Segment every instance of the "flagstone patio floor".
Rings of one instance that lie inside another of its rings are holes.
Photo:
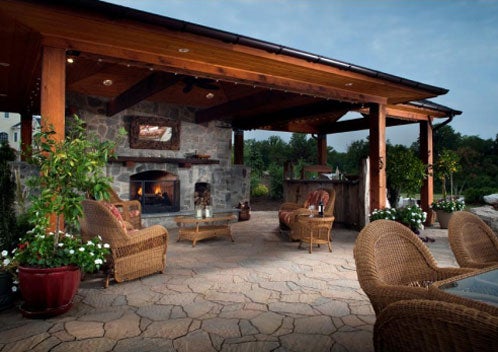
[[[324,245],[309,253],[306,247],[298,249],[298,243],[288,241],[279,233],[277,211],[254,211],[250,220],[233,224],[232,231],[235,242],[222,238],[199,241],[194,249],[189,241],[176,242],[178,231],[174,228],[168,229],[170,234],[165,273],[133,281],[118,284],[111,281],[110,287],[104,290],[100,276],[89,276],[83,281],[72,309],[63,315],[44,320],[24,319],[16,308],[0,312],[0,351],[114,351],[118,352],[141,351],[347,351],[373,351],[372,334],[375,317],[370,302],[358,285],[353,256],[353,246],[358,232],[335,226],[332,232],[332,254]],[[448,245],[447,230],[440,230],[437,225],[427,229],[422,234],[434,237],[437,241],[427,244],[441,266],[457,266]]]

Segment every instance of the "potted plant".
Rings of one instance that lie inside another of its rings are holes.
[[[417,205],[410,205],[403,207],[399,208],[395,208],[375,209],[369,216],[369,220],[373,221],[381,219],[391,220],[399,222],[411,229],[415,234],[420,235],[420,230],[424,230],[424,223],[426,220],[427,214]],[[426,241],[429,239],[426,237],[420,239]]]
[[[109,141],[101,141],[95,136],[87,133],[83,121],[74,115],[64,140],[57,140],[54,130],[42,131],[34,136],[34,147],[30,154],[29,162],[38,167],[40,173],[35,177],[30,178],[28,184],[32,189],[30,198],[31,204],[28,210],[29,219],[33,227],[21,240],[14,257],[18,265],[20,291],[24,302],[20,309],[25,317],[45,317],[63,313],[71,308],[73,299],[79,286],[81,272],[91,272],[100,268],[109,252],[109,246],[102,243],[100,237],[84,243],[79,236],[69,234],[78,230],[78,220],[82,213],[81,202],[88,193],[99,199],[108,199],[107,190],[110,186],[110,179],[104,175],[104,168],[116,143]]]
[[[441,180],[442,188],[442,198],[432,203],[432,209],[436,212],[438,221],[442,229],[447,229],[449,221],[453,212],[464,209],[465,205],[464,201],[456,199],[453,195],[453,174],[459,170],[459,156],[453,151],[444,149],[438,159],[435,165],[435,175]],[[446,180],[450,179],[450,195],[447,197],[446,184]]]
[[[3,141],[0,147],[0,254],[0,310],[6,309],[12,306],[14,301],[13,282],[13,276],[12,274],[13,264],[11,256],[11,251],[15,248],[17,236],[15,206],[14,208],[15,198],[15,184],[10,167],[9,162],[14,161],[16,156],[14,150],[9,146],[8,142]]]
[[[448,224],[453,212],[462,210],[465,208],[465,204],[464,200],[460,199],[454,199],[450,198],[448,199],[441,199],[432,203],[431,207],[437,214],[437,218],[442,229],[448,229]]]

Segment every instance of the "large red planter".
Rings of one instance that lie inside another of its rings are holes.
[[[19,266],[19,284],[22,298],[24,302],[20,307],[21,312],[25,317],[32,318],[43,318],[58,315],[67,312],[72,306],[74,297],[79,287],[81,278],[81,273],[79,267],[75,266],[65,266],[54,268],[37,268],[25,267]]]

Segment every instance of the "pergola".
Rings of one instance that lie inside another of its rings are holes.
[[[386,200],[386,152],[385,129],[390,126],[416,123],[420,126],[421,158],[425,164],[432,165],[432,143],[433,121],[437,118],[452,118],[462,112],[424,100],[447,93],[448,90],[303,51],[240,35],[94,0],[0,0],[0,41],[3,45],[0,55],[0,111],[20,112],[21,116],[23,146],[31,143],[31,120],[34,113],[43,116],[43,127],[53,125],[59,137],[63,139],[67,91],[108,98],[106,114],[110,120],[117,113],[143,100],[160,101],[196,108],[196,123],[202,124],[214,120],[235,131],[235,163],[243,164],[243,130],[265,130],[317,134],[319,163],[326,164],[328,134],[368,129],[370,136],[370,207],[384,208]],[[431,176],[426,179],[421,195],[421,206],[427,211],[432,200],[433,180]],[[360,112],[363,117],[351,120],[340,120],[349,111]]]

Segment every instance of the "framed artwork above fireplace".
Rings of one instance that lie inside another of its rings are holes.
[[[132,116],[131,118],[129,139],[130,141],[130,148],[140,149],[179,150],[180,144],[180,122],[166,118],[141,116]]]

